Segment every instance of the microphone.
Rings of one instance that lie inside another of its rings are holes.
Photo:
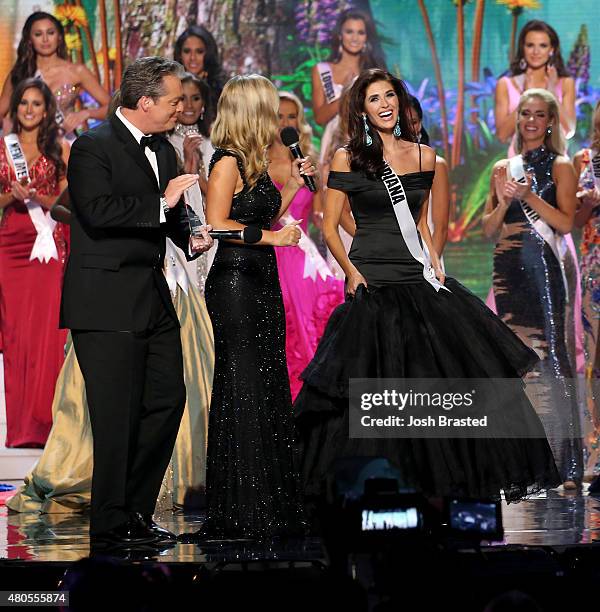
[[[262,237],[262,231],[260,228],[252,226],[248,226],[243,230],[211,230],[208,232],[212,239],[233,239],[243,241],[250,244],[260,241]]]
[[[305,157],[301,150],[299,142],[299,135],[296,129],[292,127],[287,127],[281,130],[280,136],[283,144],[289,148],[292,155],[295,159],[300,159]],[[314,177],[302,174],[303,179],[305,184],[311,192],[316,192],[317,188]]]
[[[211,238],[216,239],[233,239],[242,240],[242,230],[212,230],[208,232],[208,233]]]

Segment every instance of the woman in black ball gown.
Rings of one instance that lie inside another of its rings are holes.
[[[220,539],[263,539],[300,533],[303,527],[298,478],[293,466],[293,425],[291,399],[285,352],[285,318],[274,247],[294,245],[299,241],[298,221],[272,232],[269,228],[285,211],[303,182],[300,172],[314,174],[312,162],[307,159],[294,165],[293,174],[280,193],[267,174],[266,151],[277,133],[279,97],[276,89],[265,77],[250,75],[234,77],[224,86],[211,136],[216,151],[210,165],[207,199],[207,217],[216,229],[244,229],[246,242],[221,240],[205,288],[207,306],[213,324],[215,343],[215,367],[208,433],[207,478],[207,519],[197,537]],[[250,238],[248,227],[259,228],[261,237]]]
[[[385,456],[398,468],[405,485],[432,496],[499,497],[502,490],[508,501],[516,501],[529,494],[558,485],[561,481],[540,421],[519,385],[514,401],[502,403],[503,417],[518,434],[502,438],[366,439],[349,437],[349,380],[359,378],[480,378],[519,378],[532,367],[538,358],[479,300],[455,280],[443,275],[427,224],[427,199],[434,177],[435,151],[417,143],[406,116],[409,103],[403,83],[385,71],[374,69],[363,72],[350,90],[349,144],[335,154],[329,176],[324,231],[329,248],[346,274],[349,299],[334,311],[312,362],[303,373],[304,384],[294,406],[301,447],[301,475],[306,496],[321,495],[338,458]],[[387,162],[403,184],[409,211],[401,230],[383,179]],[[345,251],[336,229],[348,194],[357,228],[349,255]],[[431,266],[414,258],[423,241],[431,254]]]

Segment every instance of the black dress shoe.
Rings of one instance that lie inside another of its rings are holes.
[[[588,493],[595,496],[600,494],[600,476],[596,476],[592,481],[589,486]]]
[[[177,536],[173,533],[157,524],[153,519],[151,515],[144,515],[140,513],[136,513],[138,518],[148,530],[150,532],[155,536],[158,541],[163,542],[177,542]]]
[[[95,547],[103,546],[120,546],[149,544],[158,541],[157,536],[134,517],[124,523],[112,529],[96,534],[91,534],[90,539],[91,545]]]

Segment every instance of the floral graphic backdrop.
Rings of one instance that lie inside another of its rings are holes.
[[[250,0],[126,0],[17,0],[3,3],[4,13],[0,25],[0,75],[3,79],[12,65],[22,23],[33,10],[51,11],[64,23],[72,59],[86,62],[110,92],[118,86],[125,65],[134,58],[152,54],[171,55],[175,38],[191,23],[202,23],[213,33],[220,47],[226,74],[260,72],[272,78],[280,88],[293,91],[303,99],[310,120],[311,68],[330,56],[330,34],[340,11],[351,6],[370,13],[377,26],[378,40],[372,42],[384,52],[389,69],[406,81],[410,91],[421,100],[432,143],[451,166],[451,221],[446,258],[447,269],[482,297],[490,286],[492,244],[481,237],[480,218],[493,163],[505,155],[506,146],[496,140],[493,111],[495,83],[505,73],[521,27],[528,19],[541,19],[553,25],[560,35],[563,55],[577,84],[577,131],[568,148],[571,154],[589,141],[591,109],[600,96],[600,33],[594,26],[600,17],[598,0],[582,0],[568,5],[558,0],[276,0],[257,2]],[[318,143],[322,130],[315,125],[315,137]]]

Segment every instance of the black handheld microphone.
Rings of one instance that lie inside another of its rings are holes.
[[[243,241],[250,244],[260,241],[262,237],[262,231],[260,228],[252,226],[248,226],[243,230],[211,230],[207,233],[214,239],[233,239]]]
[[[208,233],[211,238],[216,239],[233,239],[242,240],[242,230],[210,230]]]
[[[295,159],[300,159],[305,157],[301,150],[299,142],[299,135],[296,129],[292,127],[287,127],[281,130],[280,136],[284,145],[287,146]],[[317,188],[314,177],[302,174],[303,179],[305,184],[311,192],[316,192]]]

